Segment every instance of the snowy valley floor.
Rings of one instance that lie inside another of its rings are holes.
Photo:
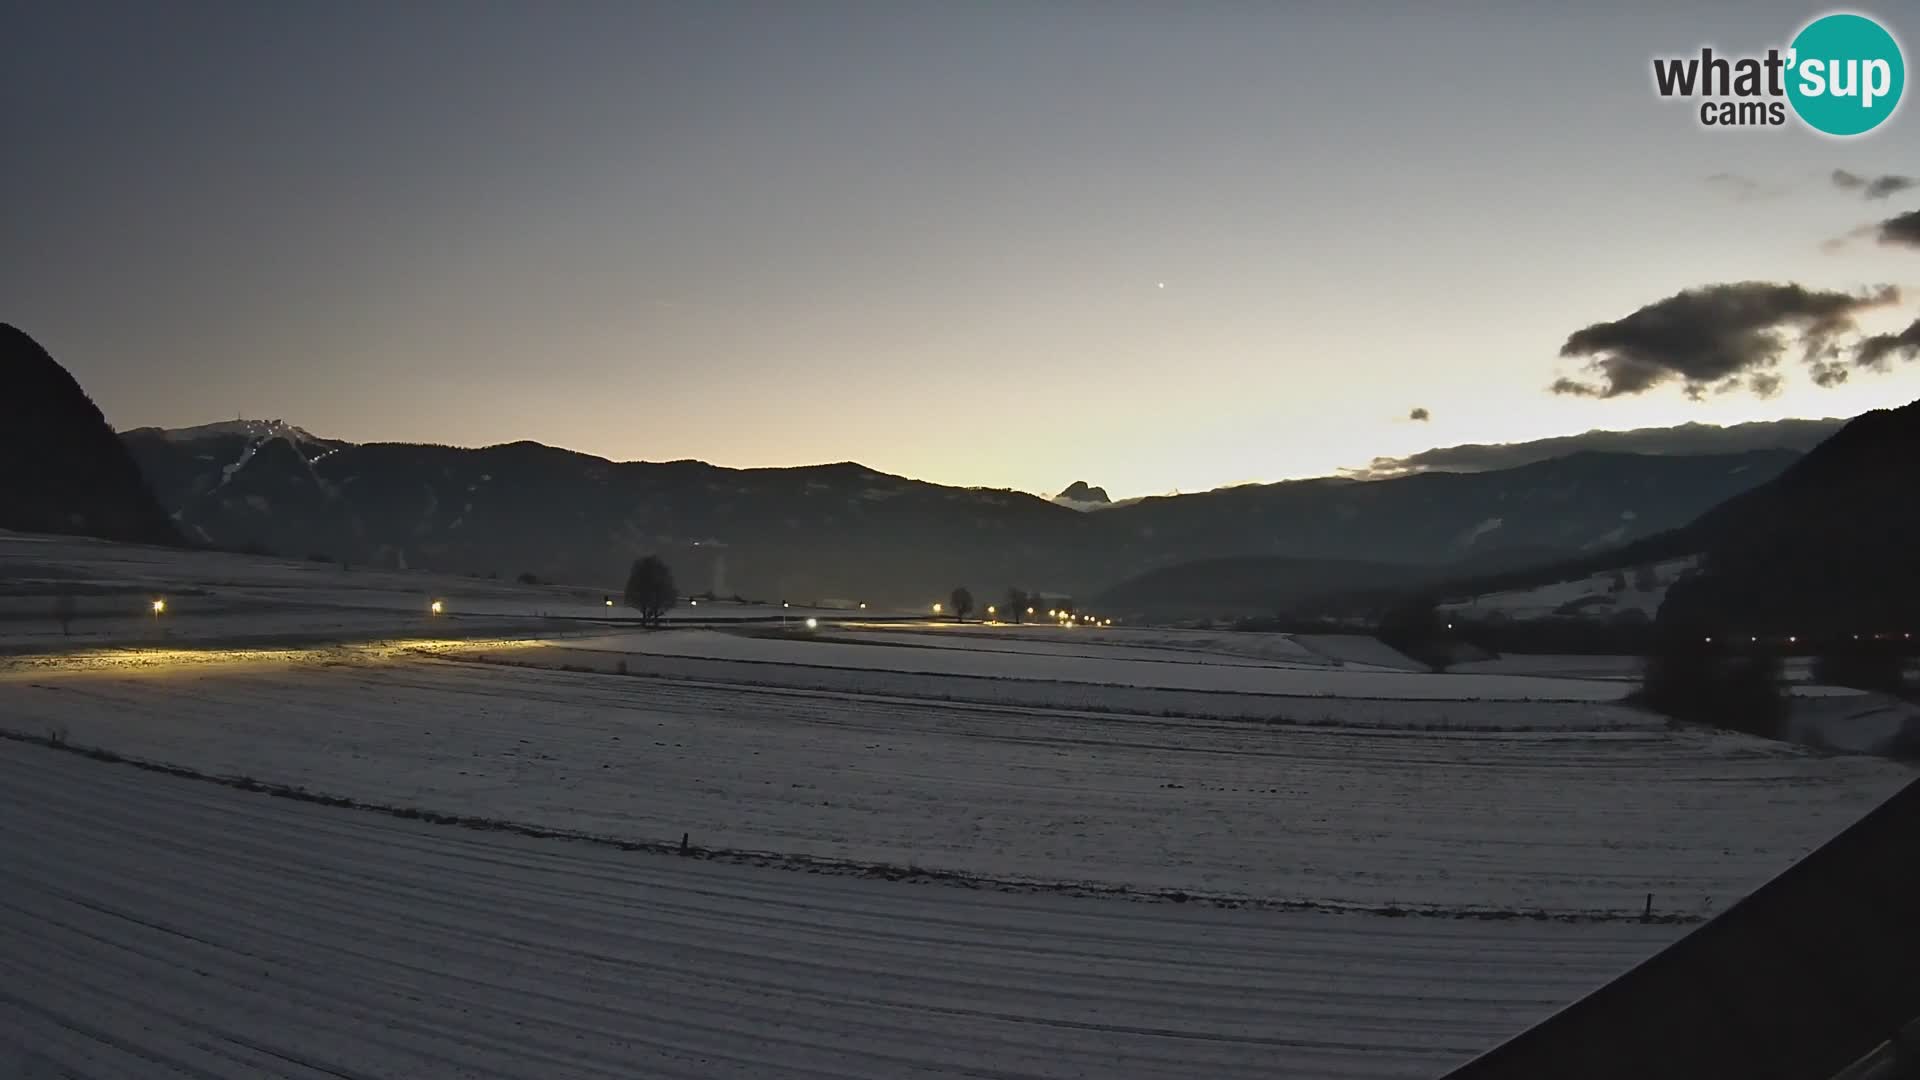
[[[828,623],[815,634],[778,608],[753,627],[688,616],[670,631],[555,619],[554,611],[595,610],[594,593],[0,535],[0,736],[0,1077],[566,1080],[573,1077],[1057,1077],[1431,1077],[1500,1042],[1626,970],[1812,851],[1913,778],[1910,766],[1669,725],[1617,701],[1625,685],[1585,658],[1446,676],[1422,674],[1371,640],[1165,630]],[[61,581],[88,588],[71,637],[45,615]],[[175,595],[181,622],[142,621],[133,602]],[[420,596],[453,595],[463,617],[427,620]]]
[[[1015,895],[761,869],[431,825],[253,794],[6,741],[0,744],[0,859],[8,869],[0,910],[0,1073],[25,1080],[70,1076],[522,1078],[741,1077],[1415,1077],[1432,1075],[1571,1000],[1679,935],[1683,926],[1411,919],[1128,903],[1052,895]]]

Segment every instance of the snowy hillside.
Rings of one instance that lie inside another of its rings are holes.
[[[1699,561],[1697,555],[1643,566],[1604,571],[1573,580],[1542,585],[1538,587],[1451,599],[1437,606],[1442,612],[1480,620],[1527,620],[1557,617],[1608,620],[1625,615],[1655,618],[1669,586],[1695,571]]]

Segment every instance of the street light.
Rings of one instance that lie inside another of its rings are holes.
[[[989,605],[985,612],[990,616],[995,615],[997,608],[993,605]]]
[[[865,602],[861,602],[858,606],[860,610],[864,610],[867,608],[867,604]]]
[[[943,609],[943,605],[936,601],[932,606],[932,612],[935,614],[940,614]]]
[[[166,609],[166,601],[162,598],[155,598],[151,603],[151,611],[156,617],[164,613]]]
[[[611,598],[604,599],[604,603],[606,607],[610,608],[614,606],[614,604]]]
[[[810,630],[818,629],[818,620],[814,617],[808,617],[805,622],[806,628]]]
[[[1030,616],[1035,615],[1035,609],[1030,606],[1026,608],[1026,614]]]
[[[444,601],[437,599],[433,599],[429,606],[430,615],[440,615],[444,613]]]

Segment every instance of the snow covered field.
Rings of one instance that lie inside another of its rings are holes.
[[[1827,758],[1741,736],[1660,730],[1472,733],[1297,727],[927,702],[844,693],[812,693],[467,663],[397,651],[334,649],[311,656],[209,665],[66,671],[39,662],[0,676],[5,728],[36,736],[57,729],[76,745],[347,796],[659,843],[688,834],[705,846],[934,870],[996,881],[1190,894],[1342,908],[1555,913],[1596,918],[1638,912],[1648,891],[1664,911],[1700,916],[1725,905],[1862,814],[1912,775],[1906,767],[1871,759]]]
[[[0,651],[64,651],[102,645],[159,645],[372,640],[387,637],[461,637],[602,630],[635,624],[638,616],[628,608],[604,604],[609,590],[577,586],[531,585],[445,574],[354,568],[303,560],[114,544],[84,538],[39,536],[0,531]],[[668,618],[687,625],[709,625],[848,614],[800,608],[701,601],[681,603]],[[62,592],[71,596],[72,618],[64,630],[56,610]],[[156,619],[150,603],[164,598],[166,611]],[[434,600],[442,601],[442,615],[429,612]]]
[[[1619,700],[1625,692],[1619,682],[1524,676],[1451,675],[1374,669],[1332,669],[1321,663],[1290,665],[1234,659],[1224,663],[1197,663],[1096,655],[1090,643],[1079,654],[975,648],[939,632],[916,635],[935,647],[897,647],[908,634],[875,634],[870,644],[851,639],[814,640],[804,636],[750,637],[707,631],[666,633],[620,633],[569,639],[569,646],[577,650],[703,658],[742,662],[1091,684],[1098,685],[1310,697],[1379,698],[1419,700],[1526,700],[1599,702]],[[1052,629],[1057,641],[1094,639],[1104,631]]]
[[[0,535],[0,732],[167,766],[174,776],[0,739],[0,1076],[581,1077],[1433,1076],[1597,986],[1802,857],[1914,777],[1910,766],[1679,728],[1621,704],[1618,673],[1580,658],[1452,675],[1423,674],[1368,638],[871,623],[836,612],[808,635],[799,609],[732,613],[770,622],[642,631],[565,614],[592,601],[579,590]],[[59,581],[96,606],[61,636],[43,606]],[[489,819],[542,837],[406,821],[370,808]],[[331,806],[234,790],[187,773],[353,801]],[[163,591],[179,601],[163,624],[112,610]],[[427,620],[422,598],[445,595],[455,615]],[[1661,922],[1637,921],[1649,892]],[[699,858],[670,856],[684,833]]]
[[[1579,579],[1542,585],[1531,589],[1492,593],[1438,604],[1439,610],[1473,618],[1503,617],[1515,620],[1577,615],[1593,618],[1608,618],[1632,611],[1651,619],[1656,615],[1669,585],[1694,571],[1699,561],[1696,555],[1638,567],[1598,573]]]
[[[1230,719],[1287,725],[1496,731],[1549,729],[1594,731],[1659,729],[1666,726],[1662,717],[1609,702],[1464,701],[1454,699],[1308,696],[1058,681],[1057,669],[1043,667],[1041,677],[1022,679],[1002,675],[938,674],[871,667],[842,667],[622,650],[627,639],[584,648],[572,638],[547,640],[498,640],[445,647],[441,653],[510,665],[695,680],[736,687],[772,687],[894,697],[916,701],[1054,708],[1163,717]],[[886,647],[867,650],[876,665],[900,662]],[[1370,680],[1349,678],[1345,684],[1363,693]],[[1147,679],[1160,668],[1149,668],[1140,673]]]
[[[9,869],[0,912],[0,1074],[15,1078],[195,1076],[205,1080],[321,1077],[657,1078],[1192,1077],[1388,1078],[1432,1076],[1576,997],[1675,938],[1682,927],[1400,919],[1126,903],[1047,895],[1014,895],[780,872],[434,826],[236,791],[0,742],[0,862]]]

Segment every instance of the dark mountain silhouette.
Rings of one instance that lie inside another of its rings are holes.
[[[1915,478],[1920,475],[1920,400],[1896,409],[1872,411],[1857,418],[1769,483],[1727,500],[1679,531],[1677,541],[1704,553],[1703,572],[1671,590],[1662,617],[1735,627],[1755,633],[1806,636],[1920,630],[1920,501]]]
[[[1854,633],[1920,633],[1920,506],[1912,479],[1920,468],[1920,400],[1899,408],[1862,414],[1768,481],[1733,495],[1679,526],[1589,554],[1544,561],[1525,569],[1455,577],[1420,589],[1437,597],[1463,597],[1530,588],[1687,557],[1700,557],[1700,570],[1669,588],[1660,620],[1751,635],[1849,640]],[[1358,614],[1397,599],[1406,590],[1366,588],[1320,596],[1315,613]]]
[[[1726,426],[1692,422],[1675,426],[1617,431],[1594,430],[1579,434],[1500,444],[1468,444],[1434,448],[1406,456],[1375,458],[1368,467],[1344,471],[1357,478],[1378,479],[1430,471],[1465,472],[1509,468],[1586,451],[1656,455],[1691,456],[1734,453],[1763,449],[1789,449],[1804,453],[1838,431],[1846,422],[1845,418],[1766,420]]]
[[[1056,496],[1057,500],[1070,502],[1107,504],[1111,502],[1106,491],[1100,487],[1091,487],[1084,481],[1076,481]]]
[[[1099,611],[1167,618],[1270,615],[1288,609],[1300,601],[1336,589],[1411,586],[1434,578],[1435,568],[1413,564],[1263,556],[1241,556],[1190,561],[1156,569],[1117,584],[1096,597],[1091,605]]]
[[[322,553],[350,561],[587,582],[618,582],[637,554],[660,552],[686,589],[771,599],[832,597],[917,605],[941,598],[957,582],[988,596],[1013,586],[1086,596],[1157,567],[1203,558],[1253,555],[1439,565],[1492,549],[1595,550],[1682,523],[1729,495],[1775,475],[1798,455],[1782,450],[1704,459],[1586,454],[1501,472],[1434,474],[1389,481],[1309,480],[1143,500],[1087,514],[1023,493],[933,486],[849,463],[782,469],[727,469],[692,461],[620,463],[528,442],[476,449],[400,444],[338,444],[279,426],[265,434],[220,430],[200,438],[147,430],[124,437],[155,489],[195,538],[229,547],[257,544],[288,554]]]
[[[1416,589],[1469,576],[1537,565],[1557,560],[1563,554],[1550,548],[1493,549],[1455,562],[1440,565],[1264,556],[1203,559],[1154,569],[1111,587],[1092,600],[1097,609],[1136,617],[1177,618],[1329,613],[1321,602],[1330,596],[1361,594],[1397,597]]]
[[[24,531],[94,536],[112,540],[160,544],[179,544],[180,536],[148,488],[131,455],[76,380],[31,337],[12,325],[0,323],[0,527]]]

